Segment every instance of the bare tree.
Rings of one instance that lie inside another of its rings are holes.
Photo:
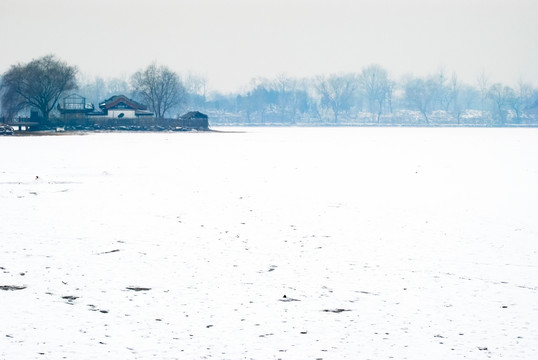
[[[279,114],[280,120],[283,123],[295,124],[299,114],[308,110],[308,95],[304,88],[304,84],[300,80],[280,74],[271,84],[272,88],[276,91],[277,95],[276,108]]]
[[[322,106],[332,110],[333,114],[334,123],[337,123],[339,115],[344,111],[348,110],[352,107],[353,100],[356,94],[357,84],[356,76],[353,74],[345,74],[341,75],[332,75],[328,77],[319,77],[316,86],[316,91],[320,97],[320,101]]]
[[[452,104],[457,93],[458,83],[457,77],[454,73],[450,81],[445,74],[444,70],[441,69],[436,75],[430,78],[433,83],[435,87],[434,92],[433,106],[433,110],[438,110],[440,109],[448,112]]]
[[[204,97],[205,98],[207,94],[207,85],[208,81],[206,77],[202,75],[190,72],[183,76],[183,83],[186,89],[189,93],[196,94]]]
[[[489,98],[488,93],[490,88],[490,84],[491,84],[488,76],[483,70],[477,79],[478,90],[479,89],[481,97],[481,110],[485,110],[486,108],[486,100]]]
[[[490,87],[488,92],[487,97],[492,101],[494,110],[495,116],[499,124],[504,125],[508,113],[507,108],[512,100],[515,96],[514,90],[507,86],[503,86],[503,85],[499,83],[495,83]]]
[[[437,83],[433,78],[424,79],[420,78],[411,78],[405,85],[405,97],[409,105],[419,110],[424,117],[427,124],[429,124],[428,113],[430,110],[438,88]]]
[[[66,92],[77,88],[76,78],[77,70],[75,66],[70,66],[51,55],[49,55],[33,60],[27,64],[20,64],[14,65],[3,75],[2,86],[2,106],[9,111],[12,115],[24,109],[31,107],[35,108],[39,110],[44,121],[48,121],[50,112],[55,108],[61,96]]]
[[[466,92],[468,87],[466,87],[462,84],[455,73],[453,73],[449,80],[442,71],[437,77],[437,87],[435,96],[436,98],[435,102],[438,107],[448,113],[450,113],[457,119],[457,123],[460,124],[463,110],[464,97],[461,93],[463,88]],[[464,100],[468,101],[471,99],[466,99]]]
[[[266,119],[266,115],[274,109],[276,105],[278,96],[276,91],[270,87],[268,80],[263,79],[259,79],[255,88],[248,92],[246,97],[247,115],[249,119],[252,113],[256,113],[259,115],[261,124],[265,124]]]
[[[188,107],[191,108],[203,107],[205,104],[207,96],[207,87],[208,81],[206,77],[192,72],[190,72],[183,76],[182,77],[182,82],[186,90],[187,96]]]
[[[281,74],[273,81],[272,86],[277,93],[277,98],[276,107],[278,111],[280,119],[282,123],[289,121],[291,123],[295,123],[295,116],[296,110],[294,98],[294,93],[297,86],[296,84],[296,80],[289,78],[283,74]]]
[[[508,98],[508,103],[510,107],[514,112],[516,116],[516,122],[521,123],[523,113],[526,107],[530,105],[532,97],[533,90],[531,85],[522,81],[520,81],[516,90],[513,94],[513,96]]]
[[[369,66],[362,70],[361,74],[359,76],[359,82],[361,90],[364,94],[368,102],[369,107],[369,111],[377,113],[377,122],[380,122],[380,117],[383,111],[383,106],[385,102],[389,102],[389,97],[391,94],[391,85],[388,76],[387,71],[379,65],[375,64]]]
[[[167,112],[185,102],[186,98],[186,91],[177,74],[164,66],[157,66],[154,62],[144,70],[138,71],[133,75],[131,80],[136,97],[143,99],[154,113],[156,117],[160,119],[164,118]]]
[[[105,86],[105,96],[102,98],[108,98],[114,95],[123,94],[127,93],[132,90],[129,85],[129,81],[124,75],[120,77],[115,77],[106,79],[104,84]]]
[[[454,76],[450,86],[452,90],[453,94],[453,100],[450,108],[453,115],[457,120],[457,124],[461,125],[462,115],[466,110],[472,109],[475,104],[480,97],[479,93],[477,89],[473,87],[459,82]]]

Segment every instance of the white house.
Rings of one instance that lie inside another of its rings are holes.
[[[155,115],[152,112],[148,111],[146,106],[126,97],[127,96],[121,95],[117,95],[110,98],[99,104],[99,108],[100,108],[102,112],[89,114],[92,116],[102,116],[110,118],[129,118],[152,117]]]

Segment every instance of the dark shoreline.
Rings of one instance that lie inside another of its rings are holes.
[[[135,129],[131,128],[127,129],[70,129],[61,131],[51,130],[40,130],[14,131],[13,134],[4,136],[28,137],[35,136],[55,136],[82,135],[105,133],[201,133],[245,133],[248,131],[242,130],[232,130],[232,128],[476,128],[505,129],[534,129],[538,128],[538,124],[524,124],[492,125],[460,125],[434,124],[427,125],[411,124],[407,125],[397,124],[388,124],[384,125],[376,124],[369,125],[365,124],[358,125],[352,124],[316,125],[311,124],[281,125],[238,124],[228,125],[218,124],[219,130],[213,129],[187,129],[175,130],[163,129],[165,130]]]

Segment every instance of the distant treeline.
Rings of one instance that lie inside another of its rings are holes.
[[[370,65],[358,73],[337,74],[298,79],[282,75],[272,79],[255,78],[243,91],[232,93],[207,92],[207,79],[191,74],[180,78],[185,89],[181,104],[174,109],[178,114],[194,109],[208,114],[210,125],[403,125],[502,126],[538,126],[538,90],[523,82],[514,87],[492,82],[485,76],[481,76],[473,86],[458,80],[455,74],[448,75],[442,72],[425,77],[408,76],[397,80],[390,78],[387,70],[378,65]],[[97,78],[83,81],[79,90],[82,95],[92,99],[103,99],[112,94],[133,92],[128,80]]]
[[[538,90],[523,81],[512,87],[499,83],[493,83],[483,74],[473,85],[460,82],[456,74],[447,74],[441,71],[426,77],[406,76],[399,79],[392,78],[387,70],[376,64],[364,68],[359,72],[310,77],[301,79],[282,75],[271,79],[256,78],[242,91],[231,93],[208,92],[206,78],[191,74],[182,76],[163,66],[153,64],[127,78],[104,79],[100,77],[91,78],[80,76],[76,68],[58,60],[52,54],[25,64],[17,64],[3,74],[1,79],[2,115],[8,118],[22,115],[30,109],[37,109],[45,120],[57,118],[56,103],[74,91],[96,105],[114,95],[124,94],[147,105],[157,119],[176,118],[188,111],[200,111],[209,115],[209,125],[378,125],[517,126],[538,126]],[[61,96],[51,97],[42,102],[45,89],[56,88]],[[42,86],[45,80],[52,81],[50,85]],[[21,87],[30,82],[33,87]],[[53,78],[52,73],[59,74]]]

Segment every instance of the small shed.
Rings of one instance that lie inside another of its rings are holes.
[[[207,130],[209,129],[208,116],[198,111],[191,111],[179,117],[178,121],[180,127],[188,129]]]

